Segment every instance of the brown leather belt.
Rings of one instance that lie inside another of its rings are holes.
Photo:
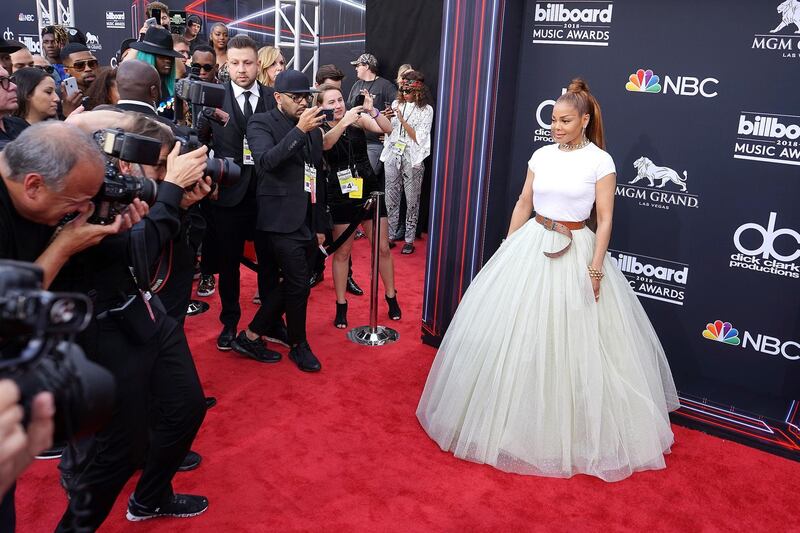
[[[553,258],[557,258],[565,254],[572,244],[572,235],[571,230],[578,230],[584,228],[587,222],[583,221],[579,222],[560,221],[556,221],[545,217],[537,213],[534,219],[548,230],[557,232],[569,238],[569,243],[563,248],[555,252],[543,252],[546,257]]]

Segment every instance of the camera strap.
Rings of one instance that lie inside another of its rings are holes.
[[[150,278],[149,269],[147,262],[147,254],[145,224],[140,222],[131,228],[130,244],[131,272],[134,281],[145,304],[151,320],[155,321],[155,315],[150,304],[151,295],[149,282]]]
[[[169,279],[171,273],[173,260],[173,241],[169,241],[162,251],[157,264],[154,275],[150,280],[149,284],[150,290],[153,294],[158,294],[166,285]]]

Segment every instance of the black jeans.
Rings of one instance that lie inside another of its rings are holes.
[[[285,312],[289,343],[293,346],[306,340],[306,316],[308,297],[310,293],[309,281],[314,251],[317,250],[316,239],[302,240],[279,233],[256,231],[255,246],[258,262],[258,284],[262,303],[249,326],[250,330],[260,335],[267,334],[269,327],[280,319],[281,314]]]
[[[71,496],[86,515],[80,519],[82,527],[97,529],[106,518],[124,485],[143,462],[145,466],[134,493],[137,503],[149,507],[156,507],[172,496],[171,480],[188,452],[206,413],[204,396],[182,327],[172,318],[161,314],[156,324],[157,332],[153,339],[142,345],[133,344],[112,319],[98,320],[91,334],[86,336],[86,350],[91,358],[111,371],[116,379],[117,389],[116,402],[111,421],[92,440],[90,450],[81,458],[66,452],[61,467],[69,476],[67,483]],[[62,517],[56,531],[70,531],[74,529],[75,514],[70,506]],[[157,412],[155,424],[151,424],[151,412]]]
[[[213,206],[213,221],[219,274],[218,288],[221,302],[220,322],[225,326],[236,328],[241,317],[240,296],[240,262],[244,251],[245,241],[253,238],[253,234],[256,221],[256,207],[255,200],[247,196],[237,207],[225,207]]]

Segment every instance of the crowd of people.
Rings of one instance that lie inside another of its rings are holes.
[[[332,327],[347,328],[347,295],[364,295],[353,276],[351,252],[354,238],[379,239],[380,267],[389,319],[402,319],[391,248],[402,239],[402,254],[413,254],[424,160],[430,153],[433,110],[423,75],[406,64],[393,81],[378,75],[378,59],[367,53],[351,61],[357,80],[346,96],[341,87],[346,74],[335,65],[321,65],[313,81],[300,71],[288,70],[280,49],[259,45],[245,34],[230,36],[225,24],[213,24],[203,40],[201,18],[190,15],[183,33],[170,33],[167,5],[152,2],[139,38],[121,42],[114,67],[101,66],[80,30],[54,25],[41,30],[42,54],[34,54],[19,41],[0,41],[0,258],[36,263],[43,271],[45,289],[86,293],[95,305],[91,322],[77,340],[89,358],[109,370],[117,380],[117,400],[110,420],[99,432],[65,447],[60,462],[61,483],[70,497],[57,531],[95,530],[103,523],[126,482],[138,468],[144,471],[128,501],[127,519],[138,521],[160,516],[191,517],[206,511],[209,501],[201,495],[174,494],[171,481],[176,472],[196,468],[202,459],[190,446],[215,398],[205,397],[183,328],[191,297],[220,296],[218,350],[234,352],[263,363],[276,363],[283,356],[268,343],[289,347],[289,357],[302,372],[319,372],[322,366],[306,335],[308,293],[324,278],[325,260],[330,252],[336,300],[331,303]],[[46,423],[54,408],[46,394],[34,403],[34,426],[10,447],[0,446],[0,467],[12,480],[32,455],[49,446]],[[147,201],[138,198],[108,216],[100,199],[106,182],[118,175],[158,182],[157,195]],[[240,268],[247,241],[253,241],[257,259],[256,315],[241,328]],[[224,88],[224,104],[209,113],[198,113],[175,93],[183,78]],[[108,135],[124,135],[159,142],[159,156],[145,164],[109,151]],[[210,151],[214,158],[230,158],[240,169],[238,179],[212,178],[208,169]],[[0,530],[13,526],[13,486],[3,484]],[[0,381],[0,409],[11,412],[19,393],[9,381]],[[375,191],[386,192],[377,228],[365,203]],[[17,428],[20,421],[16,411],[0,420]],[[170,263],[167,277],[158,279],[160,265]],[[403,195],[406,208],[404,221],[399,220]],[[102,204],[106,220],[97,224]]]

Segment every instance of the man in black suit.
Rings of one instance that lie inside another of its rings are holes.
[[[276,104],[272,89],[257,82],[259,68],[257,43],[241,33],[228,41],[228,65],[231,80],[225,84],[226,96],[222,110],[231,117],[224,125],[214,122],[210,123],[210,129],[205,121],[199,121],[198,128],[201,142],[206,142],[210,139],[216,157],[232,157],[241,168],[241,179],[233,185],[220,187],[217,199],[211,202],[213,226],[210,230],[215,232],[219,257],[219,281],[218,286],[222,307],[220,317],[223,327],[217,341],[217,349],[224,351],[231,350],[241,315],[239,300],[240,292],[240,262],[246,240],[252,239],[256,221],[256,181],[254,162],[246,135],[247,122],[254,113],[263,113],[275,108]],[[260,361],[273,357],[264,351],[253,349],[239,352]],[[274,340],[284,341],[278,319],[272,330],[263,333]]]
[[[277,76],[275,84],[276,109],[253,117],[248,124],[247,132],[258,175],[258,214],[256,228],[255,245],[260,271],[266,282],[261,294],[262,305],[247,330],[240,333],[233,343],[249,348],[262,345],[258,337],[265,335],[266,329],[285,309],[291,358],[302,371],[315,372],[322,368],[306,340],[306,314],[309,291],[310,260],[316,247],[322,244],[330,224],[325,201],[325,180],[316,178],[322,175],[322,133],[320,127],[323,118],[317,106],[308,108],[313,91],[305,75],[295,70],[286,70]],[[281,357],[277,352],[272,352],[276,361]]]

